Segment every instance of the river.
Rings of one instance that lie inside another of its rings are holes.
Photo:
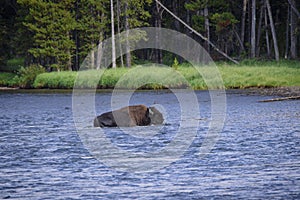
[[[197,154],[209,125],[210,111],[210,97],[206,91],[197,91],[201,112],[199,120],[201,125],[192,143],[179,159],[160,169],[151,172],[137,173],[126,171],[121,171],[94,157],[87,149],[75,127],[72,112],[72,93],[39,93],[13,91],[15,92],[0,92],[0,199],[243,199],[300,199],[300,101],[287,101],[263,103],[257,101],[273,97],[271,96],[248,95],[239,91],[228,91],[226,97],[227,102],[226,117],[222,131],[218,140],[209,154],[201,158]],[[164,126],[159,127],[160,134],[144,139],[133,136],[129,137],[122,135],[121,130],[114,128],[104,130],[114,145],[127,151],[141,151],[150,152],[165,146],[174,137],[172,133],[178,131],[179,121],[178,102],[173,94],[167,91],[135,92],[129,104],[138,104],[143,103],[147,105],[158,103],[166,108],[167,121]],[[96,114],[109,110],[110,96],[109,92],[96,93]],[[157,129],[156,126],[131,128],[138,133],[140,128]]]

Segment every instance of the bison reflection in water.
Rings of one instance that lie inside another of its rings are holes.
[[[144,105],[135,105],[133,106],[128,106],[117,110],[104,113],[94,119],[94,127],[123,127],[140,126],[155,125],[162,124],[164,120],[162,113],[161,113],[154,107],[149,107],[149,108]]]

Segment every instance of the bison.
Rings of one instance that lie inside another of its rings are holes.
[[[131,106],[127,106],[117,110],[104,113],[94,119],[94,127],[123,127],[142,126],[155,125],[162,124],[164,120],[162,113],[161,113],[154,107],[147,107],[144,105],[135,105]]]

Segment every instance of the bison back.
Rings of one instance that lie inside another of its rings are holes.
[[[130,106],[124,107],[120,109],[102,114],[94,119],[94,127],[121,127],[140,126],[145,126],[150,124],[151,120],[149,116],[149,111],[147,107],[143,105],[138,105],[134,106]]]

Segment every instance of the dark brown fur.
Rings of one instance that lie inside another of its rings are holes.
[[[152,107],[150,107],[150,114],[149,112],[149,108],[148,108],[144,105],[136,105],[132,106],[128,106],[117,110],[104,113],[94,119],[94,127],[122,127],[141,126],[145,126],[153,124],[162,124],[163,122],[163,117],[161,113],[156,109]]]

